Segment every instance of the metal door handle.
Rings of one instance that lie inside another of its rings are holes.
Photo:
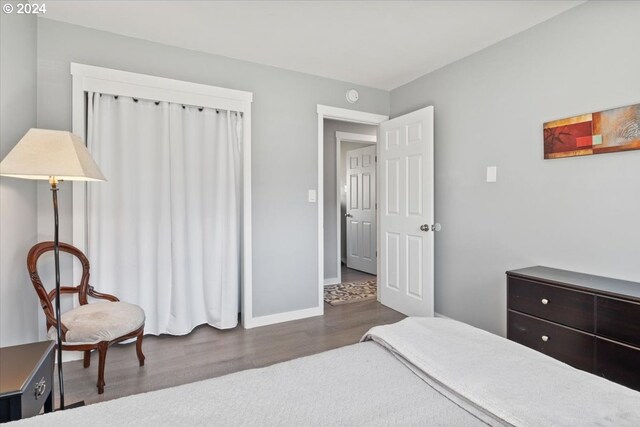
[[[344,217],[351,218],[354,216],[349,213],[348,213],[344,215],[346,216]]]
[[[428,224],[424,224],[420,226],[420,230],[424,232],[428,232],[429,230],[429,226]]]

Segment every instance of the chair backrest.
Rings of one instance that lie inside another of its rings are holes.
[[[27,257],[27,267],[32,283],[39,298],[47,320],[47,330],[55,324],[55,317],[53,305],[52,303],[56,297],[55,288],[48,293],[44,287],[37,270],[38,259],[44,254],[54,250],[54,242],[50,241],[35,244],[30,250]],[[88,259],[78,248],[66,243],[59,243],[59,251],[68,253],[78,258],[82,266],[82,277],[79,286],[61,286],[61,294],[78,294],[79,301],[81,305],[87,304],[87,293],[89,286],[90,267]]]

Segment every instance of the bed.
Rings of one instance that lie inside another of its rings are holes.
[[[338,425],[469,426],[496,425],[535,426],[565,425],[586,426],[591,425],[640,426],[640,393],[571,367],[525,347],[463,323],[443,318],[409,318],[395,324],[374,327],[365,335],[360,343],[260,369],[248,370],[209,380],[122,398],[75,409],[43,415],[17,422],[23,425],[69,426],[84,425],[135,425],[139,426],[188,425],[252,426],[257,425],[292,426]]]

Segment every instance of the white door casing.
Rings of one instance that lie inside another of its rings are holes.
[[[380,302],[385,305],[408,316],[434,316],[434,233],[430,227],[434,222],[434,203],[433,120],[434,108],[430,106],[381,123],[378,141],[379,187],[380,267],[378,282]]]
[[[375,275],[377,267],[377,258],[376,254],[377,244],[376,197],[376,145],[347,151],[346,162],[347,202],[346,209],[347,255],[347,267]]]

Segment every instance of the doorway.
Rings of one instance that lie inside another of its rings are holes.
[[[331,183],[331,175],[324,173],[324,164],[329,157],[325,155],[325,144],[324,119],[331,119],[343,122],[366,124],[378,126],[379,144],[376,145],[378,184],[376,188],[378,202],[376,240],[377,254],[376,271],[378,275],[373,293],[379,302],[406,315],[417,316],[434,316],[434,232],[441,228],[434,221],[434,109],[432,105],[389,120],[386,116],[333,107],[318,105],[318,181],[319,185],[318,212],[318,265],[319,311],[324,312],[323,296],[325,285],[325,272],[328,268],[337,267],[337,258],[325,257],[325,249],[329,250],[332,245],[325,245],[325,239],[331,239],[331,233],[328,218],[331,214],[324,205],[332,200],[325,197],[324,189],[327,182]]]
[[[346,236],[346,207],[347,195],[344,189],[347,185],[346,174],[346,152],[368,146],[373,147],[372,160],[375,160],[375,144],[377,140],[377,125],[388,118],[385,116],[331,107],[318,106],[319,160],[319,183],[322,183],[322,189],[319,188],[319,248],[319,301],[324,311],[324,286],[340,284],[346,280],[353,282],[367,281],[373,279],[375,284],[375,277],[354,269],[346,269],[346,242],[341,238]],[[375,191],[376,187],[373,182],[370,190]],[[375,256],[376,249],[374,240],[373,252]],[[376,236],[375,224],[372,236]],[[377,264],[373,272],[377,271]]]
[[[342,283],[343,272],[346,265],[355,272],[360,271],[375,275],[376,271],[375,258],[376,247],[375,220],[375,180],[375,163],[377,134],[378,126],[326,119],[323,121],[324,139],[324,165],[323,170],[325,187],[323,191],[324,207],[324,271],[323,284],[328,286]],[[367,232],[367,249],[363,252],[363,231]],[[364,229],[362,215],[368,215],[374,218],[366,218],[366,229]],[[363,195],[363,185],[366,186],[366,196]],[[363,157],[367,165],[363,167]]]

